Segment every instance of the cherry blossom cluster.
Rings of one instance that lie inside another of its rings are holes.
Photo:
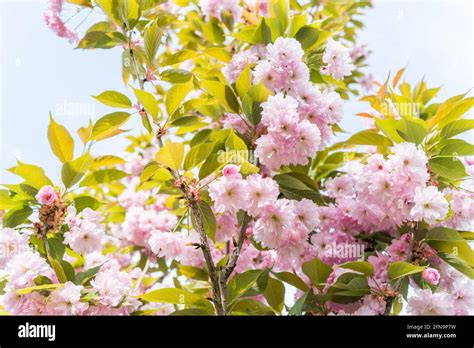
[[[44,257],[30,245],[30,239],[32,232],[27,230],[22,232],[8,228],[0,229],[1,262],[4,266],[7,282],[4,289],[4,293],[0,297],[0,305],[8,312],[15,315],[116,315],[129,314],[141,304],[132,296],[136,293],[132,287],[133,279],[130,273],[120,271],[120,264],[112,258],[103,257],[99,265],[100,269],[91,282],[91,286],[86,289],[83,285],[79,285],[69,281],[61,285],[55,273]],[[36,279],[48,279],[50,283],[57,286],[50,291],[22,293],[18,293],[18,290],[36,286]],[[86,214],[78,218],[84,223],[88,215]]]
[[[61,18],[61,14],[63,10],[64,0],[49,0],[48,8],[44,14],[44,20],[47,26],[56,33],[59,37],[68,39],[69,42],[73,44],[77,43],[79,40],[77,33],[70,29]]]
[[[309,235],[319,223],[318,208],[312,201],[305,199],[300,201],[284,199],[278,199],[279,193],[279,186],[273,179],[256,174],[249,175],[244,179],[238,171],[238,166],[228,165],[223,170],[223,176],[209,184],[209,194],[214,203],[214,207],[217,213],[222,213],[225,219],[230,219],[229,214],[235,216],[241,209],[255,219],[255,223],[250,227],[249,236],[263,247],[274,250],[275,254],[266,256],[270,259],[274,258],[275,267],[283,269],[292,269],[301,263],[302,258]]]
[[[336,199],[335,208],[341,211],[351,226],[361,231],[374,232],[383,230],[394,231],[406,221],[423,221],[432,224],[445,218],[449,209],[449,205],[442,193],[434,186],[426,186],[430,177],[427,166],[427,158],[424,152],[416,147],[414,143],[400,143],[391,148],[392,153],[386,158],[379,154],[370,155],[364,165],[358,161],[350,161],[343,168],[344,174],[326,181],[326,188],[328,195]]]
[[[267,101],[262,104],[262,121],[257,127],[257,134],[262,134],[256,141],[256,153],[262,164],[272,170],[277,169],[284,165],[308,164],[308,158],[313,156],[328,143],[332,134],[331,125],[337,123],[342,119],[343,111],[342,101],[339,94],[319,89],[309,81],[309,69],[303,61],[304,50],[296,39],[279,37],[273,44],[269,44],[265,47],[258,45],[234,55],[232,61],[222,70],[229,82],[234,82],[241,73],[247,64],[254,65],[253,78],[255,84],[262,82],[270,90],[276,94],[269,97]],[[224,123],[224,127],[232,127],[241,133],[246,133],[246,126],[237,115],[227,115]]]

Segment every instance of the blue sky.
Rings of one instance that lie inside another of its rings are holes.
[[[126,92],[120,73],[120,49],[83,51],[74,49],[67,41],[56,37],[43,23],[42,15],[47,1],[19,0],[0,0],[1,33],[0,38],[0,182],[17,182],[16,178],[4,169],[14,165],[17,157],[24,162],[42,165],[52,179],[60,178],[60,165],[50,150],[46,137],[48,115],[50,110],[58,122],[75,131],[78,127],[86,125],[89,118],[95,119],[111,111],[89,97],[109,89]],[[360,42],[366,44],[374,52],[370,58],[370,69],[378,79],[383,80],[391,69],[392,73],[407,64],[406,80],[413,83],[425,76],[431,86],[443,86],[440,99],[465,92],[474,86],[473,55],[473,18],[474,4],[468,0],[402,0],[390,1],[374,0],[375,8],[368,11],[364,19],[366,27],[360,36]],[[352,132],[361,128],[363,120],[352,115],[367,110],[367,105],[356,102],[347,103],[342,127]],[[96,153],[120,153],[127,141],[117,139],[103,142],[96,147]],[[98,17],[91,16],[79,29],[85,30]],[[82,151],[80,142],[76,135],[76,152]]]

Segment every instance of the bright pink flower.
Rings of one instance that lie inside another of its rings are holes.
[[[430,284],[432,285],[436,285],[439,284],[440,278],[440,274],[438,270],[434,268],[429,267],[425,269],[424,269],[422,273],[422,278]]]
[[[51,206],[53,205],[57,198],[57,193],[53,187],[49,185],[46,185],[41,188],[38,193],[35,197],[38,201],[40,203],[44,205]]]
[[[222,172],[223,176],[236,179],[241,179],[242,177],[240,173],[240,166],[232,164],[227,164],[222,170]]]

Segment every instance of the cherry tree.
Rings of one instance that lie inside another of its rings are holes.
[[[52,182],[40,166],[20,162],[8,170],[22,179],[19,183],[1,185],[0,206],[2,219],[0,264],[2,269],[0,304],[8,314],[93,315],[165,314],[182,315],[397,315],[404,309],[410,314],[473,314],[474,304],[472,289],[474,254],[468,242],[473,239],[473,200],[474,146],[458,136],[474,128],[474,120],[464,117],[474,103],[466,93],[433,103],[440,88],[428,87],[424,80],[414,85],[402,80],[404,68],[383,82],[376,82],[366,68],[367,49],[357,41],[365,9],[372,6],[370,1],[202,0],[51,0],[44,17],[47,26],[82,50],[113,49],[122,63],[122,80],[128,93],[117,92],[113,85],[93,98],[111,109],[109,113],[77,130],[77,139],[50,114],[47,137],[61,174],[61,182]],[[65,6],[75,8],[79,14],[100,13],[103,19],[79,35],[60,17]],[[96,155],[94,144],[125,135],[130,143],[121,155]],[[363,117],[368,121],[365,129],[350,136],[338,125],[343,117]],[[371,112],[344,116],[345,102],[357,98],[369,104]],[[124,128],[131,119],[139,119],[144,127],[129,133]]]

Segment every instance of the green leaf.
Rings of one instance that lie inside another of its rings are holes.
[[[370,288],[368,285],[368,281],[366,277],[359,274],[353,273],[344,273],[338,277],[336,282],[329,288],[327,292],[331,295],[331,300],[336,303],[346,304],[356,302],[362,297],[366,295],[370,294]]]
[[[397,131],[400,136],[406,141],[411,142],[417,144],[421,144],[423,140],[424,140],[428,133],[427,129],[422,120],[418,119],[419,122],[409,120],[406,118],[404,118],[398,122],[397,127]]]
[[[346,141],[347,144],[352,145],[365,145],[384,146],[384,147],[392,145],[391,141],[386,137],[373,131],[367,130],[356,133]]]
[[[465,132],[469,130],[474,129],[474,120],[472,119],[460,119],[462,120],[457,120],[449,123],[445,126],[442,128],[441,133],[440,132],[442,138],[449,138]]]
[[[451,157],[453,158],[467,156],[474,156],[474,145],[460,139],[448,139],[443,141],[442,140],[443,147],[442,147],[439,155],[443,157]]]
[[[242,298],[235,301],[235,303],[232,308],[231,315],[241,315],[245,314],[250,315],[275,315],[271,308],[259,301],[247,298]]]
[[[229,63],[231,61],[232,57],[232,56],[225,48],[221,47],[209,47],[211,48],[207,48],[204,52],[205,54],[218,60],[225,63]]]
[[[230,129],[230,132],[226,140],[225,145],[227,151],[231,150],[238,151],[247,151],[247,147],[244,141],[237,135],[233,129]]]
[[[306,292],[309,288],[306,284],[300,277],[293,273],[289,272],[280,272],[276,273],[273,273],[275,277],[286,283],[291,285],[300,290]]]
[[[456,230],[443,227],[437,227],[428,231],[426,238],[427,243],[432,247],[439,252],[442,252],[453,255],[460,258],[468,264],[469,266],[474,267],[474,252],[466,241]]]
[[[51,149],[58,159],[62,162],[68,161],[72,159],[74,154],[74,141],[73,139],[65,127],[55,122],[52,116],[50,114],[50,123],[48,127],[48,138],[50,145]]]
[[[191,148],[191,149],[187,154],[185,158],[184,165],[184,169],[187,171],[193,168],[200,163],[205,160],[212,151],[214,147],[214,143],[201,143]]]
[[[140,176],[140,183],[146,182],[147,181],[154,176],[161,167],[160,166],[157,162],[153,161],[153,162],[148,163],[144,168]]]
[[[264,296],[271,308],[275,310],[275,312],[279,313],[283,310],[285,295],[285,288],[282,282],[273,278],[269,277],[267,285],[263,293]]]
[[[307,22],[307,14],[305,13],[301,13],[303,14],[298,14],[293,16],[290,26],[290,37],[294,37],[301,27],[303,27]]]
[[[93,210],[96,210],[103,204],[93,197],[85,195],[81,195],[74,198],[74,205],[77,211],[78,214],[86,208],[89,208]]]
[[[474,105],[474,97],[468,97],[470,98],[463,99],[458,101],[454,103],[454,105],[449,112],[447,112],[446,116],[440,120],[439,124],[440,128],[449,123],[460,118],[461,117],[471,109]]]
[[[338,267],[348,269],[350,269],[354,271],[362,273],[368,276],[373,276],[374,274],[374,268],[372,264],[366,261],[350,261],[352,262],[348,262],[338,265]]]
[[[63,164],[61,172],[62,181],[67,189],[68,188],[76,184],[85,174],[91,167],[93,163],[93,158],[88,152],[80,157],[72,161],[68,161]]]
[[[438,252],[438,256],[454,268],[467,276],[471,279],[474,279],[474,268],[470,266],[464,261],[460,258],[452,254],[443,252]]]
[[[436,158],[429,159],[429,165],[434,173],[442,177],[446,178],[450,180],[458,180],[467,177],[468,175],[465,170],[465,168],[461,161],[455,158],[441,157]]]
[[[313,293],[311,289],[310,289],[301,296],[295,303],[288,313],[289,316],[293,316],[297,315],[299,316],[303,314],[303,310],[304,306]]]
[[[106,91],[96,96],[92,96],[100,102],[106,105],[111,107],[124,108],[131,108],[132,104],[129,98],[125,95],[119,92],[113,91]]]
[[[16,294],[19,295],[26,295],[31,293],[35,291],[51,291],[55,290],[64,286],[64,284],[42,284],[44,285],[39,285],[20,289],[16,290]]]
[[[218,169],[222,164],[219,160],[219,158],[218,154],[213,153],[209,155],[209,156],[206,160],[201,167],[199,171],[199,178],[202,179],[208,176]]]
[[[120,20],[118,16],[119,2],[121,0],[96,0],[97,5],[101,8],[106,15],[117,24],[121,24]]]
[[[184,155],[184,145],[181,143],[177,143],[167,142],[159,151],[155,156],[155,158],[159,164],[177,171],[181,168],[181,165],[183,161]]]
[[[22,206],[18,207],[15,207],[9,210],[3,217],[3,227],[6,227],[13,228],[21,224],[27,220],[27,219],[32,213],[33,212],[31,208],[27,206]]]
[[[326,283],[327,279],[332,271],[332,267],[329,265],[321,261],[317,258],[314,258],[313,260],[303,263],[302,268],[303,273],[310,279],[313,284],[319,287],[322,284]]]
[[[389,119],[385,119],[375,118],[375,124],[377,128],[381,131],[391,140],[396,143],[398,143],[403,142],[403,138],[401,137],[397,131],[397,125],[399,121],[397,120]]]
[[[406,262],[401,261],[397,261],[389,265],[388,270],[388,276],[391,281],[404,277],[422,272],[426,267],[421,266],[417,266]]]
[[[161,80],[169,82],[175,84],[180,84],[188,82],[192,77],[193,75],[189,71],[181,69],[169,69],[164,71],[160,74]]]
[[[101,155],[103,156],[96,157],[93,162],[92,169],[99,169],[103,167],[115,167],[126,163],[126,162],[123,158],[113,155]]]
[[[0,210],[7,210],[14,207],[21,205],[21,202],[19,201],[14,200],[9,194],[8,191],[4,190],[0,190]]]
[[[314,187],[310,187],[307,182],[303,182],[301,176],[296,173],[287,173],[285,174],[280,174],[276,175],[273,179],[279,184],[280,191],[285,197],[289,199],[300,200],[306,198],[311,200],[319,205],[324,205],[331,201],[330,197],[325,197],[318,192]],[[308,178],[310,181],[312,180]]]
[[[50,251],[50,256],[57,260],[62,260],[63,257],[65,252],[65,246],[60,238],[56,236],[52,236],[54,237],[48,237],[47,239]]]
[[[306,26],[301,27],[295,35],[294,38],[301,43],[302,49],[306,50],[315,45],[318,39],[319,35],[319,30],[313,26],[309,25],[304,25]]]
[[[270,2],[270,8],[269,8],[271,16],[277,18],[280,22],[282,26],[284,32],[288,25],[288,10],[289,4],[287,0],[274,0]]]
[[[191,266],[184,265],[180,265],[179,268],[180,273],[186,277],[190,279],[194,279],[204,281],[208,281],[209,277],[207,272],[203,269]]]
[[[211,22],[203,23],[202,26],[202,32],[205,38],[212,43],[222,43],[225,41],[225,37],[224,33],[222,29],[218,24],[218,23],[214,21],[209,21]]]
[[[248,271],[235,275],[230,281],[228,285],[228,302],[230,307],[238,298],[244,295],[247,291],[251,289],[252,287],[257,281],[264,271],[260,270],[248,270]]]
[[[196,51],[193,51],[188,49],[184,49],[174,54],[164,61],[163,66],[173,65],[196,57],[199,55]]]
[[[204,201],[199,201],[196,207],[200,213],[200,215],[202,226],[206,235],[214,241],[215,240],[216,224],[216,220],[213,212],[210,206]],[[199,223],[196,219],[195,214],[191,214],[192,222],[195,229],[200,229]]]
[[[126,112],[115,112],[106,115],[96,121],[92,129],[92,133],[90,139],[91,140],[101,140],[113,135],[119,128],[121,126],[129,120],[130,114]]]
[[[128,176],[128,174],[120,170],[111,168],[113,169],[105,169],[94,172],[85,177],[81,182],[79,187],[91,186],[101,184],[109,183],[113,181],[119,180]]]
[[[245,68],[239,76],[236,81],[236,87],[238,94],[239,95],[242,100],[250,87],[252,82],[252,74],[247,61]]]
[[[128,29],[133,29],[137,24],[141,14],[139,3],[135,0],[119,0],[123,13],[123,19],[124,19],[126,24],[127,24]]]
[[[58,279],[61,283],[64,283],[68,281],[68,278],[60,262],[49,255],[48,256],[48,260],[56,275]]]
[[[167,94],[165,103],[167,112],[170,117],[176,111],[190,91],[193,89],[194,85],[192,80],[188,81],[190,82],[177,84],[170,88]]]
[[[74,283],[78,285],[83,285],[87,283],[90,280],[95,277],[95,276],[100,269],[101,265],[89,269],[85,271],[77,273],[74,279]]]
[[[155,59],[158,49],[160,45],[162,36],[162,31],[154,20],[149,26],[145,28],[144,33],[144,43],[145,55],[149,63],[153,63]]]
[[[14,167],[7,169],[12,173],[21,177],[26,181],[23,183],[31,186],[38,190],[42,187],[46,185],[52,185],[51,181],[46,175],[43,169],[37,166],[29,164],[21,163],[23,162],[18,161],[18,165]]]
[[[170,303],[175,304],[188,305],[203,308],[209,311],[213,311],[213,306],[208,300],[201,296],[182,289],[176,288],[165,288],[161,289],[155,290],[140,296],[139,298],[149,302]]]
[[[148,114],[153,118],[157,118],[159,110],[158,104],[154,96],[150,93],[146,91],[139,89],[137,89],[133,88],[136,97],[143,107]]]
[[[253,41],[256,43],[261,43],[268,44],[272,42],[272,29],[269,24],[269,19],[262,17],[259,24],[255,30],[253,37]]]
[[[201,80],[201,84],[206,91],[208,93],[217,99],[217,101],[221,103],[228,112],[239,113],[239,104],[237,99],[231,87],[222,83],[218,81],[205,80]]]

